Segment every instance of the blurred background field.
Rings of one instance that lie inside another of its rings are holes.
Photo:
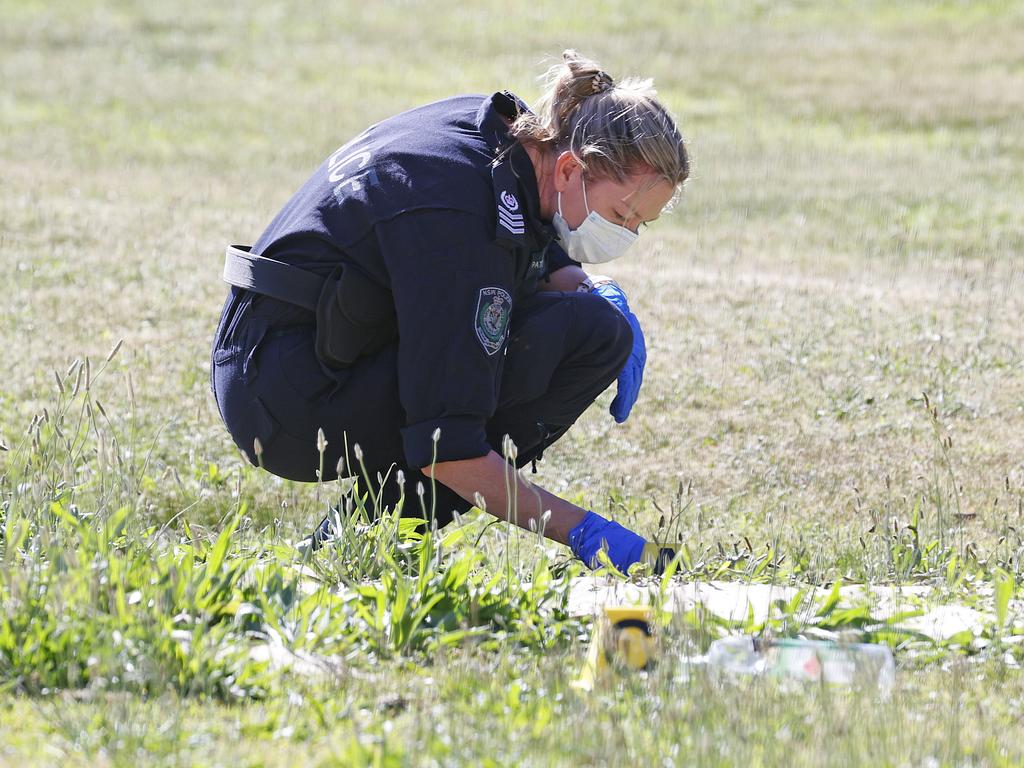
[[[189,455],[228,466],[238,460],[208,393],[208,346],[225,290],[218,278],[223,244],[252,240],[323,157],[368,124],[407,107],[454,93],[510,88],[529,100],[537,96],[536,76],[569,44],[596,57],[616,76],[651,75],[691,141],[694,175],[676,212],[650,231],[633,257],[608,269],[626,285],[650,336],[650,364],[640,405],[628,424],[619,428],[597,406],[544,461],[540,481],[598,504],[611,487],[664,504],[682,481],[713,522],[756,534],[768,512],[785,507],[791,522],[824,521],[819,536],[843,536],[862,509],[929,491],[934,444],[921,393],[928,393],[954,438],[953,458],[977,535],[997,531],[1021,500],[1024,466],[1020,253],[1024,247],[1023,33],[1020,4],[759,4],[649,4],[642,14],[614,4],[534,4],[514,14],[484,5],[268,5],[41,4],[5,2],[2,16],[2,269],[7,277],[0,343],[6,353],[0,405],[4,435],[11,443],[52,390],[52,372],[85,355],[101,356],[122,336],[142,419],[151,430],[164,427],[159,453],[168,466]],[[127,407],[123,388],[107,398],[115,413]]]
[[[456,93],[511,89],[530,102],[540,91],[536,78],[568,46],[594,57],[614,76],[650,75],[689,139],[694,173],[676,210],[647,231],[632,256],[605,269],[623,284],[648,334],[649,364],[639,404],[623,427],[607,416],[610,391],[541,462],[538,483],[654,532],[663,511],[695,552],[760,550],[769,542],[798,561],[807,580],[893,579],[892,537],[913,536],[1019,573],[1024,515],[1024,6],[1018,2],[712,2],[362,3],[36,2],[0,0],[0,349],[4,350],[0,402],[0,472],[14,472],[10,458],[34,420],[58,396],[53,374],[88,356],[96,368],[119,338],[125,343],[95,392],[136,476],[129,502],[140,526],[187,519],[210,534],[244,501],[249,528],[292,541],[320,517],[315,488],[277,482],[245,467],[220,422],[208,386],[209,346],[225,291],[219,277],[224,244],[251,241],[323,157],[369,124],[403,109]],[[1010,742],[995,730],[952,742],[920,730],[888,735],[893,764],[1007,759]],[[1022,682],[998,668],[981,684],[958,672],[969,700],[1001,724],[1021,722]],[[960,698],[935,711],[946,682],[934,671],[885,717],[951,723]],[[820,700],[799,700],[786,733],[807,747],[807,764],[829,762],[820,750],[832,732],[813,722]],[[674,710],[677,725],[707,762],[722,761],[706,734],[730,734],[728,711],[704,722]],[[32,736],[10,740],[11,720],[50,721],[47,704],[0,703],[8,754],[37,753]],[[625,755],[655,754],[662,747],[639,728],[616,743]],[[782,726],[761,699],[747,713],[777,736]],[[484,678],[487,660],[471,664],[459,692]],[[449,699],[423,694],[440,716],[455,718]],[[97,713],[86,703],[65,713],[86,723]],[[383,688],[403,686],[405,672],[388,669]],[[782,753],[732,752],[756,763]],[[537,668],[525,674],[548,683],[557,670]],[[525,746],[522,762],[545,763]],[[204,720],[183,707],[181,723]],[[346,688],[356,710],[364,693]]]

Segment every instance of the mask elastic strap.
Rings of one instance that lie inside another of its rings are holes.
[[[588,216],[589,216],[591,212],[589,206],[587,199],[585,180],[581,171],[581,179],[583,195],[585,206]]]

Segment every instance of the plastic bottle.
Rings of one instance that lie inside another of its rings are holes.
[[[707,666],[727,673],[744,675],[765,675],[846,685],[871,686],[885,692],[891,690],[895,677],[895,663],[891,650],[883,645],[792,639],[766,639],[749,636],[735,636],[713,641],[707,655]]]

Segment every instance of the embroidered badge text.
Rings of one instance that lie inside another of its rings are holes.
[[[475,334],[489,356],[499,351],[504,341],[509,322],[511,310],[511,297],[509,293],[500,287],[487,287],[480,289],[475,317]]]

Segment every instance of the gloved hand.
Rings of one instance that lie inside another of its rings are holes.
[[[615,522],[604,518],[593,512],[588,512],[580,523],[569,532],[569,545],[574,554],[582,560],[591,570],[599,567],[598,554],[602,549],[606,550],[609,559],[616,568],[624,573],[635,563],[643,561],[651,565],[655,574],[661,574],[676,554],[672,548],[647,542],[644,538]]]
[[[617,393],[611,404],[609,410],[617,423],[623,423],[627,418],[638,397],[646,361],[646,348],[644,336],[638,320],[629,308],[625,293],[617,283],[610,281],[598,283],[598,278],[593,278],[595,285],[594,292],[606,299],[622,312],[632,328],[633,334],[633,349],[623,369],[618,376]]]

